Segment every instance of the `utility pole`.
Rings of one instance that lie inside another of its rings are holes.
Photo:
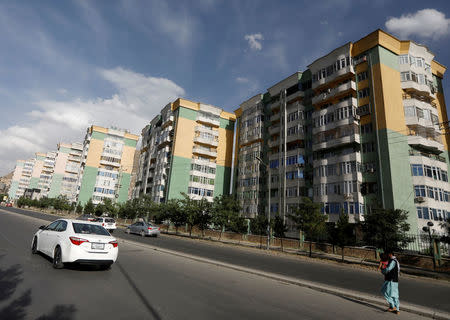
[[[271,177],[270,166],[264,162],[258,157],[255,157],[258,161],[266,167],[266,170],[268,174],[268,215],[267,234],[267,250],[269,250],[270,246],[270,236],[271,232],[270,228],[271,212]]]

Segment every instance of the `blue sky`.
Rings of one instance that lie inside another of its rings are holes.
[[[0,175],[12,171],[16,159],[31,157],[37,151],[54,150],[59,141],[81,141],[86,127],[92,123],[105,126],[115,125],[139,134],[141,129],[165,104],[179,96],[233,110],[243,101],[295,72],[304,70],[309,63],[346,42],[356,41],[379,27],[403,39],[408,38],[427,45],[443,65],[450,66],[450,1],[383,1],[347,0],[325,1],[254,1],[250,0],[146,1],[18,1],[0,1],[0,37],[2,44],[0,51],[0,141],[2,148],[0,159]],[[450,84],[444,79],[446,97],[450,96]]]

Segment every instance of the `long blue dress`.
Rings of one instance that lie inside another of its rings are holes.
[[[382,287],[381,291],[389,304],[390,308],[395,308],[399,311],[399,295],[398,282],[390,281],[385,281]],[[385,269],[381,270],[383,274],[386,274],[390,271],[395,267],[396,262],[395,260],[391,260],[387,267]]]

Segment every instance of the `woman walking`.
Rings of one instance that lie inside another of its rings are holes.
[[[398,261],[391,251],[388,253],[389,261],[387,267],[381,270],[385,277],[385,281],[381,290],[389,305],[388,311],[393,312],[397,314],[399,313],[399,293],[398,284],[400,268]]]

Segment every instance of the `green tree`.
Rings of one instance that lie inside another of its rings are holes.
[[[268,220],[266,216],[262,214],[260,214],[251,220],[250,226],[251,232],[252,234],[260,235],[260,248],[262,248],[262,239],[263,235],[267,236],[267,232]]]
[[[176,235],[178,232],[178,228],[183,225],[186,224],[187,216],[186,218],[186,213],[182,206],[181,207],[180,200],[178,199],[171,199],[166,202],[166,203],[164,207],[164,214],[174,225],[176,229]]]
[[[283,252],[283,239],[285,236],[285,232],[287,231],[287,227],[283,220],[283,217],[282,219],[278,213],[272,220],[271,222],[272,226],[272,229],[274,233],[275,237],[280,238],[281,244],[281,249]]]
[[[108,198],[105,198],[103,199],[104,211],[105,209],[104,213],[107,213],[109,216],[116,217],[118,210],[117,206],[112,199]]]
[[[410,226],[407,222],[408,216],[408,212],[400,209],[388,209],[376,208],[365,214],[365,221],[363,222],[364,238],[367,243],[382,249],[386,252],[391,251],[397,251],[402,249],[412,240],[407,233],[410,229]]]
[[[237,229],[239,230],[242,223],[242,219],[239,214],[240,210],[240,206],[235,198],[229,195],[221,195],[214,198],[211,209],[211,221],[215,227],[220,227],[219,241],[221,237],[224,230],[229,229],[234,231]]]
[[[446,234],[443,235],[440,239],[440,241],[445,243],[450,244],[450,217],[440,223],[440,225],[445,231],[446,229]]]
[[[106,208],[104,204],[103,203],[99,203],[95,206],[94,213],[97,217],[99,217],[106,212]]]
[[[299,205],[297,209],[293,213],[288,216],[294,223],[298,229],[304,231],[307,238],[309,238],[309,256],[312,257],[312,241],[318,237],[326,232],[326,224],[327,216],[321,213],[321,204],[312,202],[312,200],[306,197],[303,197],[303,201]]]
[[[344,262],[344,249],[345,247],[354,243],[353,230],[353,225],[349,222],[349,218],[348,214],[342,212],[339,217],[338,222],[337,220],[335,231],[336,243],[341,249],[342,258],[342,262]]]
[[[81,206],[82,205],[78,203],[76,207],[76,212],[77,214],[81,214],[83,211],[83,207]]]
[[[93,214],[95,211],[95,207],[93,203],[91,197],[87,202],[84,207],[84,214]]]

